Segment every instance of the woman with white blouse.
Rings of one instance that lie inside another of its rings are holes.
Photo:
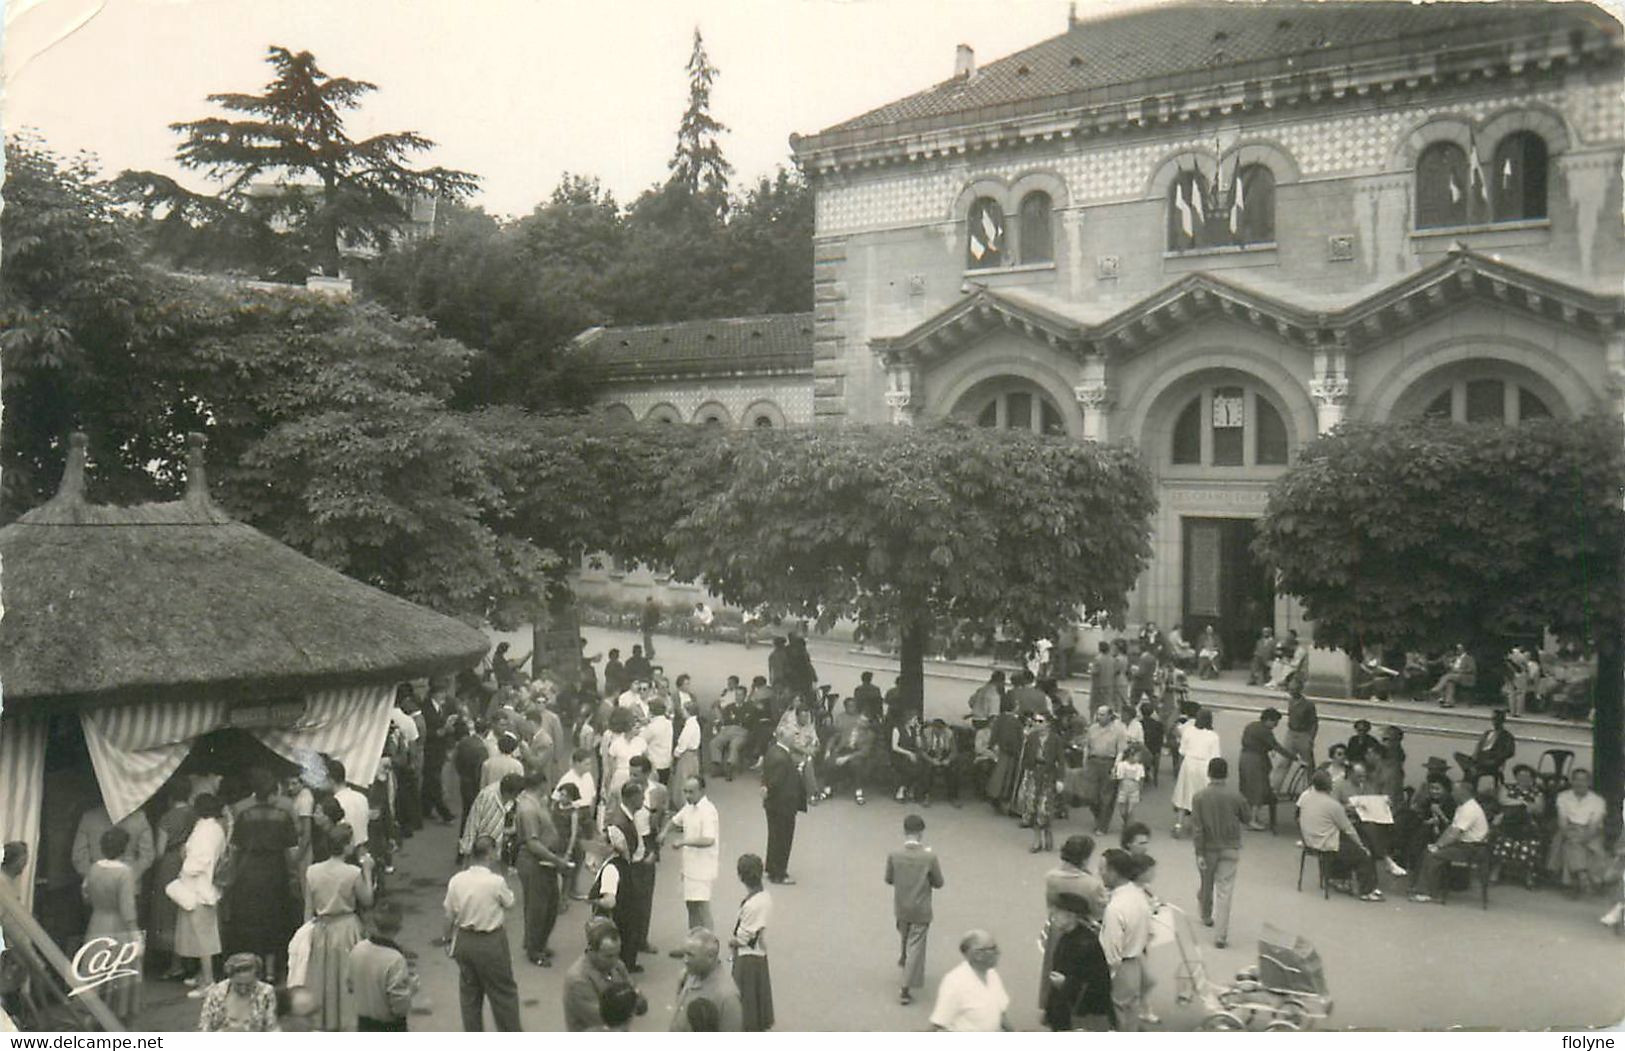
[[[1211,711],[1204,708],[1198,712],[1193,722],[1184,728],[1180,735],[1179,744],[1181,763],[1173,795],[1173,803],[1176,813],[1173,835],[1178,836],[1183,832],[1184,820],[1191,810],[1192,801],[1198,792],[1208,785],[1208,764],[1210,760],[1221,755],[1221,744],[1218,733],[1213,730],[1213,716]]]

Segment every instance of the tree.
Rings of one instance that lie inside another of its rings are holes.
[[[773,179],[762,178],[732,209],[725,233],[728,283],[737,298],[729,313],[737,314],[801,312],[812,310],[814,207],[813,194],[798,171],[780,168]]]
[[[49,498],[61,474],[67,433],[84,429],[92,439],[92,499],[120,503],[177,497],[183,484],[187,431],[208,434],[213,495],[228,512],[353,577],[469,620],[518,618],[563,569],[554,555],[525,538],[498,530],[509,503],[527,480],[516,472],[533,450],[516,438],[525,420],[513,413],[461,413],[446,408],[474,354],[418,318],[397,318],[381,308],[296,291],[260,292],[223,279],[187,279],[143,264],[128,230],[87,161],[66,162],[28,140],[9,140],[0,239],[3,249],[5,415],[0,418],[6,521]]]
[[[704,202],[720,217],[727,209],[729,180],[732,168],[723,155],[719,137],[729,129],[710,114],[710,95],[718,71],[709,60],[700,30],[695,26],[691,55],[686,66],[689,79],[689,99],[679,125],[676,151],[669,165],[673,184],[690,197]]]
[[[569,344],[581,331],[610,317],[615,296],[613,274],[625,253],[626,231],[619,207],[597,180],[566,174],[547,202],[519,221],[499,222],[479,210],[456,206],[447,210],[446,221],[437,235],[387,253],[364,277],[362,287],[370,295],[400,311],[427,316],[446,334],[480,351],[453,400],[461,408],[509,403],[539,411],[575,410],[586,405],[592,392]]]
[[[1029,642],[1072,620],[1081,607],[1120,623],[1128,592],[1149,560],[1148,522],[1155,505],[1150,476],[1137,455],[1127,448],[987,430],[946,422],[922,426],[731,432],[695,449],[668,484],[691,497],[692,507],[675,520],[662,553],[679,579],[699,579],[730,603],[816,618],[825,625],[842,616],[897,628],[904,694],[918,704],[923,696],[923,651],[933,623],[963,621],[1007,627]]]
[[[1460,426],[1432,421],[1345,426],[1306,449],[1296,465],[1273,489],[1256,548],[1278,574],[1280,590],[1299,597],[1315,624],[1316,641],[1350,649],[1379,645],[1424,648],[1459,642],[1486,656],[1480,667],[1498,669],[1509,637],[1539,636],[1548,629],[1563,640],[1594,644],[1599,660],[1594,727],[1598,783],[1618,798],[1621,742],[1622,638],[1625,632],[1622,574],[1625,570],[1625,449],[1617,420],[1594,418],[1575,421],[1533,421],[1516,427]]]
[[[416,132],[383,133],[356,142],[346,133],[344,113],[356,109],[376,85],[323,72],[311,54],[272,45],[267,57],[276,74],[261,94],[222,93],[208,99],[244,119],[212,117],[170,125],[184,140],[177,153],[178,163],[224,185],[219,195],[196,194],[166,176],[150,172],[126,172],[120,179],[121,190],[150,216],[159,215],[158,244],[173,256],[256,267],[263,273],[300,280],[315,267],[328,274],[339,274],[341,248],[348,244],[380,249],[390,244],[409,215],[410,199],[421,196],[459,200],[474,192],[479,180],[469,173],[437,167],[417,170],[406,166],[409,157],[433,147],[433,142]]]

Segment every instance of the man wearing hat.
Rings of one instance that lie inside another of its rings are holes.
[[[1359,719],[1353,723],[1354,733],[1348,741],[1346,747],[1346,759],[1349,764],[1362,763],[1366,764],[1368,769],[1373,769],[1377,758],[1382,754],[1382,746],[1371,732],[1373,726],[1369,720]]]
[[[1503,709],[1497,709],[1492,714],[1492,726],[1479,738],[1471,755],[1459,752],[1454,753],[1454,759],[1462,770],[1465,778],[1474,784],[1481,775],[1492,775],[1498,783],[1502,780],[1502,769],[1517,749],[1515,738],[1505,727],[1507,712]]]

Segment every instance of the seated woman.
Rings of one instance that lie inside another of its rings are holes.
[[[1575,893],[1586,894],[1604,877],[1608,864],[1603,838],[1605,804],[1602,798],[1590,790],[1591,780],[1589,770],[1575,769],[1570,774],[1570,786],[1556,797],[1557,824],[1548,861],[1549,866],[1565,888]]]
[[[1501,785],[1498,797],[1498,813],[1492,822],[1493,834],[1491,882],[1499,882],[1504,868],[1509,866],[1522,872],[1525,886],[1532,889],[1541,856],[1541,849],[1544,837],[1538,819],[1541,796],[1536,786],[1534,769],[1526,764],[1519,764],[1513,768],[1513,779]]]

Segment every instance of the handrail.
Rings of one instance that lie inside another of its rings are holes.
[[[32,950],[34,955],[43,957],[68,989],[74,989],[82,980],[75,974],[70,961],[30,913],[2,882],[0,882],[0,918],[7,930],[20,931],[26,942],[20,948]],[[84,1006],[104,1032],[125,1032],[124,1026],[93,989],[76,994],[73,999]]]

